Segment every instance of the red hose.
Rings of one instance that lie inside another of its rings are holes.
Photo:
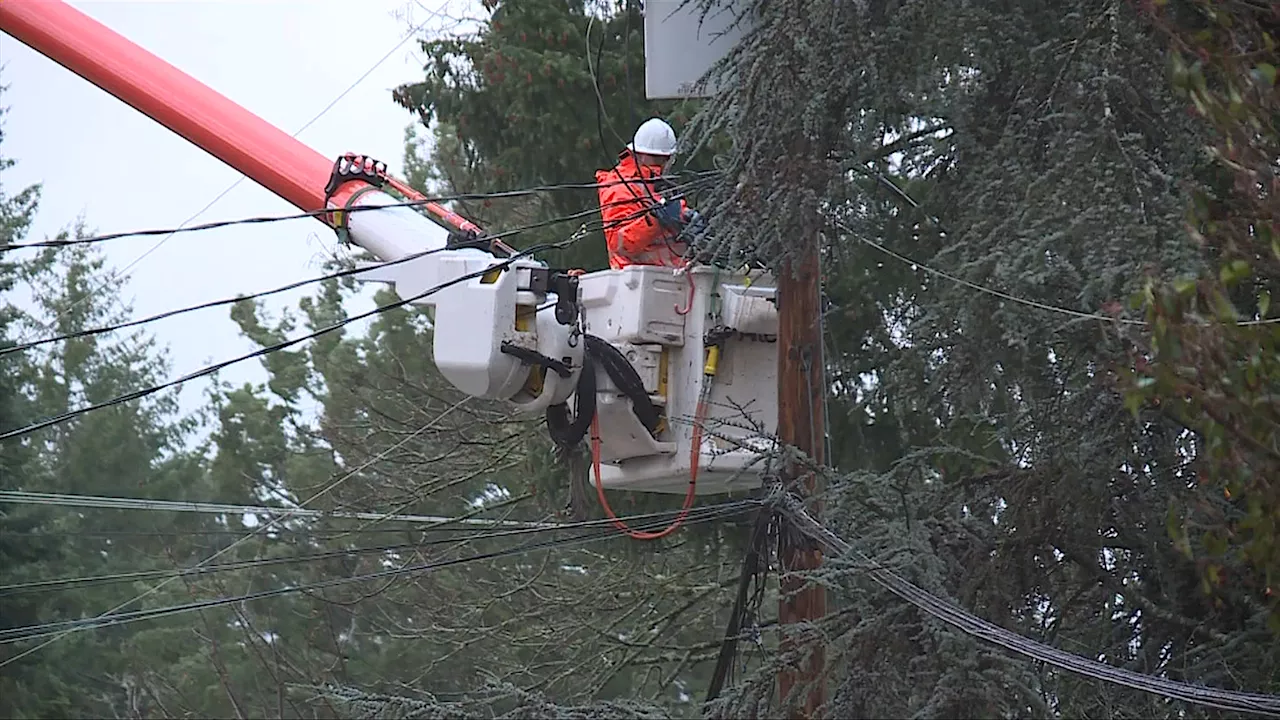
[[[607,501],[601,478],[601,445],[598,423],[598,414],[593,416],[591,426],[592,455],[594,479],[598,499],[606,515],[615,527],[628,536],[637,540],[657,540],[671,534],[682,525],[694,503],[696,483],[699,467],[702,424],[705,413],[705,402],[700,400],[696,408],[691,451],[689,484],[681,511],[668,527],[660,531],[646,532],[633,530],[617,517]]]

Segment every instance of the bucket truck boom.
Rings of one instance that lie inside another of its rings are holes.
[[[480,227],[409,190],[427,217],[385,192],[386,187],[408,189],[388,176],[382,163],[352,154],[332,162],[292,137],[66,3],[46,0],[8,0],[0,3],[0,29],[140,111],[249,177],[304,212],[314,213],[320,222],[345,229],[351,241],[382,261],[404,261],[396,265],[369,270],[370,275],[393,282],[402,298],[419,295],[437,286],[443,287],[420,300],[435,310],[434,360],[442,375],[462,391],[477,397],[508,400],[524,411],[536,412],[563,401],[572,393],[583,355],[576,338],[576,318],[566,319],[564,313],[536,312],[538,307],[556,299],[555,291],[576,298],[576,279],[552,273],[541,262],[522,256],[501,261],[477,247],[483,243]],[[457,250],[440,241],[431,223],[447,228]],[[559,374],[528,362],[552,358]],[[323,212],[380,206],[377,211]]]
[[[578,275],[554,270],[490,238],[477,226],[388,175],[383,163],[351,153],[330,161],[287,134],[61,0],[0,0],[0,30],[160,123],[346,237],[382,262],[367,266],[362,279],[391,283],[400,296],[433,309],[433,360],[444,378],[469,396],[510,401],[520,412],[545,412],[552,437],[565,445],[583,441],[590,423],[598,488],[613,487],[652,492],[696,494],[706,494],[759,485],[747,473],[771,441],[777,406],[775,389],[777,317],[771,280],[763,274],[697,268],[687,271],[638,266]],[[449,238],[441,241],[431,224],[446,228]],[[577,417],[569,411],[569,398],[576,399]]]

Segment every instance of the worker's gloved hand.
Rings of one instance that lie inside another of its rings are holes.
[[[681,219],[682,211],[680,201],[675,199],[668,199],[661,204],[655,207],[652,212],[663,227],[673,230],[678,230],[681,226]]]
[[[686,209],[683,213],[681,219],[685,226],[687,232],[693,234],[700,234],[705,231],[707,223],[704,217],[696,211],[691,209]]]

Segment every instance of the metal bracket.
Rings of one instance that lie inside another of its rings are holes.
[[[517,345],[508,341],[502,341],[500,348],[501,352],[514,357],[529,365],[545,367],[564,378],[569,378],[572,374],[572,368],[565,362],[548,357],[534,350]]]
[[[579,277],[561,272],[557,272],[550,277],[549,284],[549,291],[556,294],[557,298],[555,309],[556,321],[562,325],[568,326],[576,323],[580,315],[578,302],[579,288]]]
[[[351,180],[361,180],[381,189],[387,181],[387,167],[386,163],[364,156],[351,153],[347,153],[336,159],[329,179],[324,191],[326,204],[342,185]]]

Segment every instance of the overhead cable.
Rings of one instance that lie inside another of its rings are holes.
[[[279,351],[338,330],[348,325],[410,304],[453,286],[507,267],[522,257],[539,251],[561,248],[578,241],[581,237],[576,235],[568,240],[536,246],[520,252],[513,256],[482,269],[439,284],[421,293],[376,307],[371,310],[349,317],[309,333],[288,339],[233,358],[216,363],[171,380],[117,396],[107,400],[78,408],[0,434],[0,441],[8,440],[68,421],[87,413],[133,401],[217,372],[232,365]]]
[[[62,494],[19,491],[0,491],[0,503],[46,505],[85,508],[237,515],[251,514],[265,516],[288,515],[295,518],[324,518],[385,521],[416,524],[443,525],[453,524],[528,529],[557,529],[561,524],[475,518],[453,518],[441,516],[409,514],[405,515],[389,515],[371,512],[331,511],[299,508],[243,505],[70,494]]]
[[[435,248],[406,256],[395,260],[385,261],[344,269],[323,275],[297,281],[259,292],[220,299],[166,311],[148,316],[109,325],[90,328],[0,348],[0,357],[12,353],[21,352],[49,344],[107,333],[144,325],[192,312],[268,297],[310,285],[357,275],[379,268],[394,266],[446,251],[451,248]],[[596,208],[585,212],[554,218],[511,229],[488,237],[495,240],[573,220],[596,213]],[[109,239],[119,236],[98,236],[94,238],[82,238],[83,241]],[[356,209],[380,209],[387,206],[364,206]],[[620,220],[624,221],[633,218],[634,213]],[[198,225],[187,230],[203,229]],[[244,222],[250,222],[261,219],[250,218]],[[610,204],[625,203],[630,201],[617,201]],[[238,221],[226,221],[232,225]]]
[[[84,509],[103,509],[229,515],[287,516],[297,518],[369,520],[427,525],[428,527],[400,528],[416,532],[451,525],[458,525],[508,529],[512,533],[534,532],[596,525],[609,525],[613,522],[607,519],[567,522],[545,522],[490,519],[467,516],[457,517],[410,514],[388,514],[371,512],[318,510],[299,507],[256,506],[207,502],[196,502],[88,495],[45,493],[22,491],[0,491],[0,503],[72,507]],[[664,517],[678,511],[663,511],[641,515],[635,517]],[[392,532],[397,530],[379,530],[379,532]]]
[[[324,335],[356,322],[411,304],[455,285],[487,275],[493,271],[507,268],[517,260],[538,252],[559,250],[581,241],[591,224],[585,224],[567,240],[532,246],[483,269],[447,281],[416,295],[376,307],[371,310],[344,319],[304,335],[288,339],[233,358],[210,365],[172,380],[128,393],[91,405],[82,407],[0,434],[0,441],[28,434],[75,418],[86,413],[139,399],[178,385],[213,374],[232,365],[269,354]],[[599,224],[599,228],[619,224],[646,213],[647,209],[641,209],[620,218]],[[590,210],[542,222],[536,226],[547,226],[599,211]],[[513,234],[524,229],[508,231]],[[501,234],[490,237],[498,238]]]
[[[0,253],[15,250],[54,247],[67,247],[101,243],[126,238],[162,235],[166,238],[175,234],[196,232],[241,225],[267,224],[302,219],[312,219],[339,213],[356,213],[403,207],[416,208],[426,205],[457,201],[516,198],[554,190],[588,189],[620,184],[626,181],[612,181],[608,183],[588,183],[549,185],[532,188],[488,193],[467,193],[412,200],[373,203],[346,208],[333,208],[279,215],[269,215],[230,219],[188,226],[155,229],[126,231],[82,237],[7,244],[0,247]],[[678,190],[696,186],[706,180],[699,178],[673,186]],[[522,228],[484,236],[496,239],[519,233],[528,228]],[[599,213],[599,207],[592,207],[586,214]],[[718,171],[702,171],[698,174],[704,175]],[[609,204],[622,204],[630,201],[616,201]],[[582,216],[574,214],[563,219]]]
[[[519,555],[538,550],[567,547],[598,541],[624,537],[614,529],[610,528],[587,535],[530,543],[511,548],[447,560],[411,565],[347,577],[337,578],[250,593],[233,597],[226,597],[165,607],[104,615],[93,618],[58,621],[14,628],[0,629],[0,644],[8,644],[86,629],[116,626],[143,620],[153,619],[302,592],[312,591],[372,580],[422,574],[479,561]],[[744,512],[746,507],[731,511],[714,507],[693,513],[692,522],[708,522]],[[646,527],[662,527],[666,521],[642,523]]]
[[[160,577],[200,575],[271,566],[310,562],[345,557],[415,550],[438,545],[464,545],[468,543],[522,535],[605,527],[611,526],[611,520],[605,519],[552,523],[525,523],[525,527],[453,537],[424,539],[418,541],[369,547],[358,547],[288,556],[262,558],[171,569],[143,570],[92,576],[78,576],[0,585],[0,596],[46,591],[71,586],[100,585]],[[634,515],[626,518],[628,522],[668,520],[679,511],[664,511]],[[703,509],[736,509],[759,504],[741,500],[720,503],[703,507]],[[464,522],[472,518],[459,518]],[[517,521],[505,521],[518,525]]]
[[[417,543],[406,543],[369,547],[358,547],[332,551],[273,557],[199,565],[187,568],[141,570],[99,575],[66,577],[0,585],[0,597],[50,591],[71,587],[97,586],[163,577],[186,577],[281,565],[288,565],[356,556],[385,554],[415,549],[452,540],[432,539]]]
[[[799,499],[787,492],[780,496],[780,508],[804,534],[824,545],[834,555],[854,555],[869,568],[865,572],[873,581],[922,611],[971,636],[1057,668],[1095,679],[1186,702],[1230,711],[1255,713],[1280,718],[1280,696],[1232,691],[1199,686],[1144,674],[1113,666],[1051,647],[991,623],[914,585],[862,553],[809,515]]]
[[[349,470],[303,500],[295,510],[301,510],[311,503],[331,492],[356,475],[380,461],[430,428],[462,404],[461,401],[447,409],[431,420],[376,454],[355,468]],[[290,517],[290,513],[286,513],[254,528],[231,543],[206,557],[197,566],[208,564],[259,535],[265,534],[282,522]],[[157,592],[175,580],[176,576],[162,580],[148,589],[108,610],[96,617],[102,617],[116,612]],[[51,637],[39,644],[0,661],[0,668],[15,662],[44,648],[72,633],[72,629]]]
[[[929,266],[886,247],[882,244],[868,238],[837,220],[833,223],[860,242],[909,266],[918,268],[924,272],[996,298],[1032,308],[1084,320],[1094,320],[1121,325],[1142,327],[1150,324],[1143,320],[1116,317],[1058,306],[1014,295],[961,278],[955,275]],[[878,174],[877,178],[910,203],[914,208],[922,210],[921,206],[903,190]],[[1234,322],[1238,326],[1250,326],[1280,323],[1280,318],[1245,320]],[[926,217],[945,233],[949,232],[939,219],[933,216]]]
[[[400,259],[345,269],[324,275],[293,282],[264,291],[216,300],[166,311],[145,317],[104,326],[96,327],[22,343],[0,349],[0,356],[28,350],[48,344],[98,335],[147,324],[192,312],[264,298],[314,284],[355,275],[374,269],[402,264],[444,251],[445,247],[412,254]]]
[[[27,531],[0,530],[0,537],[95,538],[156,538],[241,536],[246,530],[219,529],[128,530],[90,528],[75,530],[47,530],[39,529]],[[310,525],[301,527],[285,527],[271,533],[283,536],[295,536],[300,539],[331,540],[356,535],[381,534],[412,534],[430,532],[456,532],[457,528],[432,526],[374,527],[361,527],[345,529],[322,529]]]

